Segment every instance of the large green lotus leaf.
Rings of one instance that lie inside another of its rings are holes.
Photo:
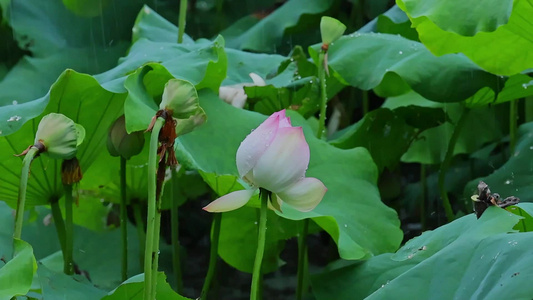
[[[38,277],[41,287],[41,291],[43,299],[69,299],[92,300],[102,299],[106,294],[103,290],[97,288],[85,279],[82,282],[64,274],[63,272],[59,271],[54,272],[41,263],[37,270]]]
[[[304,31],[314,24],[318,29],[319,20],[318,16],[328,10],[333,4],[334,0],[289,0],[273,12],[249,28],[244,32],[230,28],[220,33],[227,38],[227,46],[231,48],[243,49],[260,52],[275,52],[281,41],[286,30],[297,31]],[[315,17],[316,21],[309,25],[310,17]],[[231,33],[236,35],[230,36]],[[240,23],[236,25],[242,26]]]
[[[411,27],[411,23],[407,15],[396,5],[395,5],[386,12],[387,13],[382,14],[377,17],[376,28],[376,32],[391,34],[399,34],[406,38],[414,41],[418,41],[418,34],[415,29]]]
[[[363,147],[367,148],[381,172],[386,167],[392,170],[399,163],[401,156],[405,153],[416,136],[420,132],[430,128],[438,126],[446,121],[446,115],[442,109],[410,105],[398,107],[393,110],[386,108],[380,108],[367,113],[361,121],[347,127],[336,134],[335,138],[329,141],[332,145],[342,149],[348,149],[358,147]]]
[[[0,97],[0,106],[10,105],[14,101],[21,103],[42,97],[57,78],[65,69],[71,68],[81,72],[92,74],[101,72],[115,65],[117,60],[128,47],[131,27],[129,19],[133,20],[141,6],[141,2],[125,0],[113,1],[113,5],[102,8],[102,15],[97,18],[86,18],[78,17],[72,13],[59,1],[38,1],[18,0],[8,1],[3,5],[4,18],[13,29],[13,36],[18,42],[20,48],[29,51],[31,55],[24,56],[9,72],[0,83],[0,89],[3,93]],[[117,22],[116,11],[120,11],[120,18],[124,21]]]
[[[494,91],[488,88],[484,88],[480,90],[472,97],[466,100],[466,105],[469,107],[474,107],[498,104],[521,98],[528,97],[533,95],[533,78],[523,74],[517,74],[509,77],[503,88],[496,97]]]
[[[132,43],[134,43],[140,39],[144,38],[154,42],[176,43],[178,36],[178,28],[149,7],[145,5],[138,14],[132,29]],[[194,43],[193,39],[185,33],[183,39],[183,43],[188,44]]]
[[[341,257],[348,259],[357,259],[389,251],[394,251],[400,242],[402,235],[398,227],[399,223],[396,213],[381,202],[376,184],[378,173],[370,155],[364,148],[345,150],[339,149],[317,139],[305,120],[297,114],[288,112],[295,126],[303,126],[306,139],[310,146],[311,158],[307,176],[319,178],[328,187],[328,191],[320,204],[310,213],[302,213],[283,205],[283,217],[294,220],[313,218],[315,222],[329,233],[338,245]],[[200,101],[210,120],[193,132],[178,138],[176,147],[179,161],[207,173],[238,176],[235,159],[235,154],[242,140],[267,117],[259,114],[235,108],[225,103],[209,91],[199,91]],[[214,149],[211,145],[218,145]]]
[[[14,254],[12,259],[8,259],[7,257],[2,255],[2,258],[7,260],[7,262],[0,262],[0,299],[10,299],[17,295],[25,295],[30,289],[34,274],[37,268],[36,262],[31,245],[22,240],[16,239],[8,241],[8,245],[14,245]]]
[[[288,58],[280,55],[273,54],[253,53],[227,48],[226,50],[228,62],[228,67],[227,78],[223,81],[224,85],[230,85],[242,83],[252,83],[252,79],[249,77],[249,73],[255,73],[265,79],[277,71],[278,66]]]
[[[342,149],[349,149],[357,147],[365,147],[370,153],[380,172],[385,168],[393,169],[397,164],[403,154],[408,148],[416,133],[415,128],[406,124],[405,120],[390,110],[385,108],[380,108],[370,112],[360,121],[346,128],[343,134],[334,140],[330,141],[331,144]]]
[[[252,53],[226,48],[228,68],[227,76],[224,80],[224,85],[230,85],[252,81],[248,74],[253,72],[264,78],[276,69],[281,62],[287,58],[283,56],[272,54]],[[133,30],[133,43],[141,39],[148,39],[148,41],[175,44],[177,39],[178,29],[175,25],[169,22],[147,6],[145,6],[138,15]],[[191,47],[194,42],[188,35],[185,35],[183,43]]]
[[[472,36],[479,32],[490,32],[495,31],[498,27],[507,23],[511,14],[513,6],[513,0],[498,0],[486,1],[482,3],[474,0],[449,0],[445,1],[439,0],[431,0],[427,1],[417,0],[402,0],[400,2],[412,18],[426,17],[435,24],[442,30],[456,33],[463,36]]]
[[[477,192],[476,184],[481,180],[487,183],[493,193],[498,193],[504,198],[510,196],[515,196],[520,198],[522,202],[533,202],[532,194],[533,190],[531,183],[533,179],[533,160],[530,159],[533,152],[533,123],[529,122],[520,126],[518,132],[519,135],[515,150],[507,161],[498,169],[488,176],[473,180],[466,185],[464,194],[470,196]]]
[[[25,56],[9,71],[0,83],[0,90],[2,90],[0,97],[0,124],[5,125],[6,117],[6,112],[12,109],[19,110],[20,106],[11,107],[13,103],[21,104],[25,102],[40,98],[48,92],[51,86],[65,69],[70,68],[82,72],[92,74],[99,73],[116,64],[116,61],[125,49],[126,44],[119,47],[114,47],[107,49],[98,48],[94,49],[75,49],[67,48],[60,52],[44,57],[33,57]],[[98,63],[94,62],[98,59]]]
[[[12,155],[20,153],[30,145],[33,145],[36,130],[40,120],[45,115],[52,112],[62,113],[84,127],[86,131],[86,136],[84,141],[79,147],[77,155],[83,173],[87,170],[101,152],[105,150],[108,128],[122,111],[125,95],[111,93],[101,87],[93,77],[70,70],[66,70],[51,88],[49,93],[42,99],[21,105],[34,105],[39,107],[28,112],[21,110],[18,115],[20,120],[12,122],[13,126],[8,128],[3,128],[3,132],[19,130],[13,134],[0,138],[0,146],[1,167],[4,171],[0,174],[0,193],[3,200],[13,203],[17,198],[21,163],[22,157],[16,157]],[[27,205],[38,205],[48,203],[51,199],[60,198],[63,192],[60,174],[61,161],[49,159],[45,154],[34,160],[31,166],[31,174],[28,181],[27,196]]]
[[[20,47],[30,51],[34,57],[46,57],[69,48],[111,48],[119,42],[128,38],[131,32],[131,23],[126,20],[133,20],[143,4],[139,1],[130,1],[126,0],[114,1],[113,5],[101,7],[102,16],[98,18],[86,18],[77,16],[68,10],[61,1],[42,1],[36,2],[29,0],[16,0],[5,6],[6,10],[3,12],[13,30]],[[117,12],[120,12],[121,22],[117,22]],[[98,64],[98,59],[92,62]]]
[[[497,207],[489,207],[478,221],[473,213],[465,216],[435,230],[426,232],[406,243],[397,253],[381,255],[360,263],[354,263],[334,268],[312,278],[313,289],[317,299],[444,299],[526,299],[533,291],[533,287],[525,283],[533,272],[528,266],[532,263],[529,249],[533,246],[533,233],[513,233],[513,227],[521,218]]]
[[[429,101],[413,91],[401,96],[388,98],[383,107],[391,109],[397,109],[401,107],[416,106],[420,106],[428,108],[442,108],[449,118],[449,121],[436,127],[430,128],[421,133],[413,142],[406,153],[402,157],[402,162],[415,162],[427,164],[436,164],[442,162],[447,150],[448,144],[456,124],[460,117],[464,109],[463,105],[457,103],[445,104]],[[502,137],[501,127],[497,117],[495,115],[495,107],[484,107],[471,108],[469,114],[460,134],[453,154],[471,153],[479,149],[486,143],[498,140]]]
[[[462,54],[450,54],[439,57],[435,57],[421,44],[396,35],[373,33],[355,33],[342,37],[329,47],[328,54],[328,64],[334,70],[333,75],[338,77],[340,81],[365,90],[372,89],[380,85],[388,73],[394,73],[415,91],[430,100],[440,102],[456,102],[464,100],[473,95],[480,89],[486,86],[497,90],[500,78],[484,71]],[[317,62],[317,54],[320,48],[319,44],[309,47],[312,59]]]
[[[530,0],[522,1],[515,1],[507,24],[500,26],[492,32],[479,32],[473,36],[463,36],[453,32],[449,32],[442,29],[424,14],[414,14],[413,8],[430,6],[432,2],[411,0],[409,2],[416,3],[422,5],[407,6],[408,1],[397,1],[398,5],[409,15],[414,26],[418,32],[420,40],[436,55],[443,55],[449,53],[463,53],[482,68],[492,73],[502,75],[513,75],[533,67],[533,24],[531,17],[533,13],[533,4]],[[456,20],[471,20],[476,23],[476,16],[469,12],[474,8],[476,13],[483,11],[487,14],[502,16],[507,15],[509,1],[494,1],[472,4],[476,1],[457,1],[439,1],[446,6],[461,2],[463,5],[456,5],[457,8],[467,6],[469,13],[454,13],[450,11],[441,11],[435,8],[434,13],[443,15],[442,21],[455,27],[463,26]],[[506,17],[500,19],[492,28],[503,23]]]
[[[227,64],[227,58],[224,49],[224,39],[219,35],[213,42],[193,44],[181,44],[166,42],[156,42],[143,38],[139,39],[132,46],[127,56],[120,59],[118,66],[108,71],[95,76],[105,89],[118,93],[122,93],[126,91],[124,83],[129,74],[134,72],[145,64],[157,62],[167,69],[173,77],[189,81],[195,85],[197,89],[209,88],[217,92],[221,83],[226,76]]]
[[[144,296],[144,274],[140,274],[126,280],[119,286],[105,297],[101,298],[103,300],[142,300]],[[156,293],[158,299],[173,300],[191,300],[191,299],[181,296],[174,292],[166,280],[166,275],[162,272],[157,272],[157,280]]]

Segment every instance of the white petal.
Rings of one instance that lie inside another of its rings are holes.
[[[303,212],[307,212],[313,210],[321,201],[327,190],[323,183],[319,179],[308,177],[310,178],[305,178],[297,182],[290,186],[286,189],[276,194],[278,199]]]
[[[246,97],[246,96],[242,87],[243,86],[224,86],[219,88],[219,98],[223,99],[226,102],[230,104],[233,103],[234,99],[237,97]]]
[[[255,191],[256,190],[247,189],[245,190],[241,190],[232,192],[217,199],[212,202],[208,205],[203,208],[205,210],[209,212],[224,212],[234,210],[239,208],[245,205],[251,198]]]
[[[301,127],[279,128],[274,139],[260,158],[253,169],[253,179],[256,186],[265,188],[275,193],[284,189],[304,177],[309,162],[310,156],[309,147],[306,141]]]
[[[238,171],[241,178],[243,177],[254,167],[261,156],[265,151],[274,138],[279,127],[280,119],[286,119],[284,110],[273,114],[268,118],[246,137],[240,145],[237,151],[236,160]]]
[[[252,79],[254,83],[254,85],[259,86],[265,86],[266,84],[266,83],[263,78],[258,75],[254,73],[249,73],[249,75]]]

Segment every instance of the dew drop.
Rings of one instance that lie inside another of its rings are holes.
[[[346,224],[344,224],[344,227],[347,228],[349,226]]]
[[[13,100],[12,103],[12,105],[17,105],[18,103],[18,101],[17,100]]]
[[[401,55],[403,54],[403,51],[400,51],[398,52],[400,56]]]
[[[22,119],[21,118],[21,117],[16,115],[11,117],[6,121],[9,122],[16,122]]]

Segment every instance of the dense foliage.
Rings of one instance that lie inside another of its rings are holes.
[[[236,150],[248,134],[272,114],[285,108],[293,126],[302,126],[311,154],[306,176],[319,179],[328,189],[319,206],[307,213],[283,204],[279,210],[268,210],[265,252],[262,266],[264,299],[293,299],[298,279],[304,280],[304,299],[532,299],[533,208],[531,195],[533,184],[533,0],[447,1],[401,0],[290,0],[286,1],[214,0],[190,1],[187,8],[185,34],[178,44],[179,1],[79,0],[2,0],[0,62],[0,299],[143,299],[144,280],[143,265],[147,214],[150,132],[144,132],[166,99],[168,81],[187,86],[192,113],[175,118],[178,137],[170,143],[180,165],[176,172],[168,172],[161,198],[160,272],[152,276],[157,282],[157,299],[247,299],[256,250],[260,200],[257,192],[243,208],[214,215],[200,209],[216,198],[247,187],[236,168]],[[27,182],[24,222],[21,239],[13,236],[23,157],[14,157],[35,143],[40,121],[53,113],[61,113],[83,129],[83,138],[70,140],[84,178],[78,183],[65,183],[62,161],[44,153],[33,159]],[[489,207],[478,220],[473,212],[472,198],[481,179],[503,197],[516,196],[522,203],[507,208]],[[68,253],[59,221],[72,204],[71,193],[73,187],[73,275],[65,274],[63,253]],[[347,26],[345,34],[328,45],[325,59],[320,27],[322,16],[332,16]],[[109,129],[122,114],[126,132],[137,132],[135,140],[123,144],[122,133],[115,133],[113,156],[108,151]],[[201,295],[208,264],[217,266],[208,294]],[[127,228],[127,281],[123,276],[121,236]],[[299,249],[308,244],[303,278],[297,277]],[[122,162],[126,176],[123,209],[127,222],[120,222]],[[235,96],[223,96],[224,89],[246,94],[237,105]],[[320,131],[321,117],[326,117],[325,135]],[[327,110],[321,114],[321,99],[327,100]],[[258,84],[255,76],[261,77],[266,84]]]

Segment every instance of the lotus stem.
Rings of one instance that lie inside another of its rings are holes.
[[[24,215],[27,186],[31,163],[36,155],[37,155],[40,150],[36,147],[31,146],[26,154],[23,160],[20,181],[15,221],[14,235],[12,236],[16,239],[20,239],[22,230]]]
[[[425,164],[421,164],[420,167],[420,181],[421,187],[420,208],[420,219],[422,230],[423,231],[425,231],[427,227],[426,209],[427,195],[427,178],[426,180],[427,172],[427,167]]]
[[[158,254],[154,252],[154,245],[156,238],[155,236],[160,234],[155,232],[156,214],[156,177],[157,159],[158,139],[159,133],[166,120],[158,116],[152,129],[150,142],[148,166],[148,181],[147,185],[148,189],[148,206],[147,225],[144,264],[145,280],[144,300],[156,300],[152,297],[156,287],[154,286],[153,279],[157,277],[157,274],[152,274],[155,261]]]
[[[140,267],[141,271],[143,271],[144,265],[144,254],[146,243],[145,244],[146,236],[143,218],[142,219],[141,207],[141,203],[137,203],[133,205],[133,211],[139,242],[139,246],[140,252],[139,259]]]
[[[298,240],[298,263],[297,278],[297,282],[296,299],[301,300],[304,294],[304,286],[305,286],[304,282],[305,274],[307,269],[308,259],[307,238],[309,223],[309,219],[303,219],[303,226],[302,230],[299,235]]]
[[[128,277],[128,247],[127,224],[127,196],[126,173],[126,161],[127,161],[124,157],[120,156],[120,190],[121,194],[120,211],[120,221],[122,244],[122,267],[121,269],[122,281],[125,281]]]
[[[62,252],[63,253],[65,253],[65,242],[66,238],[65,225],[62,214],[61,209],[59,205],[59,199],[54,198],[50,200],[51,205],[51,209],[52,215],[56,229]],[[63,254],[63,258],[65,259],[65,257]]]
[[[213,221],[211,239],[210,256],[209,265],[206,277],[201,293],[200,300],[204,300],[208,298],[207,297],[216,268],[218,256],[218,247],[220,232],[221,223],[221,219],[222,213],[215,213]]]
[[[441,165],[438,178],[438,184],[441,197],[445,211],[448,223],[449,222],[453,221],[455,217],[447,193],[445,185],[445,176],[450,164],[453,157],[454,149],[461,131],[467,119],[470,109],[465,107],[457,123],[450,139],[445,157]]]
[[[186,16],[187,12],[188,2],[187,0],[180,0],[179,16],[178,31],[178,42],[180,45],[183,41],[183,36],[185,31],[186,21]]]
[[[327,105],[327,100],[326,81],[325,76],[326,71],[324,67],[324,62],[326,53],[322,49],[319,54],[318,62],[317,66],[320,85],[320,106],[319,125],[317,135],[318,138],[321,139],[325,130],[326,109]]]
[[[64,184],[65,200],[65,250],[63,254],[64,258],[64,273],[68,275],[74,274],[73,251],[73,209],[72,184]]]
[[[261,188],[260,193],[261,204],[260,211],[259,227],[258,236],[258,242],[252,276],[251,293],[250,300],[257,300],[261,298],[260,295],[261,288],[260,284],[261,278],[261,271],[262,261],[264,253],[266,234],[267,213],[267,209],[268,199],[270,195],[270,192],[266,190]]]
[[[515,99],[510,101],[509,127],[510,143],[509,150],[511,158],[514,154],[515,149],[517,140],[517,107],[518,101],[519,100]]]
[[[176,283],[176,289],[179,294],[183,291],[182,273],[181,266],[180,251],[179,232],[178,199],[174,193],[174,186],[178,179],[178,172],[173,172],[171,180],[172,180],[171,184],[167,187],[167,191],[172,202],[171,217],[171,237],[172,249],[173,269],[175,277]]]

